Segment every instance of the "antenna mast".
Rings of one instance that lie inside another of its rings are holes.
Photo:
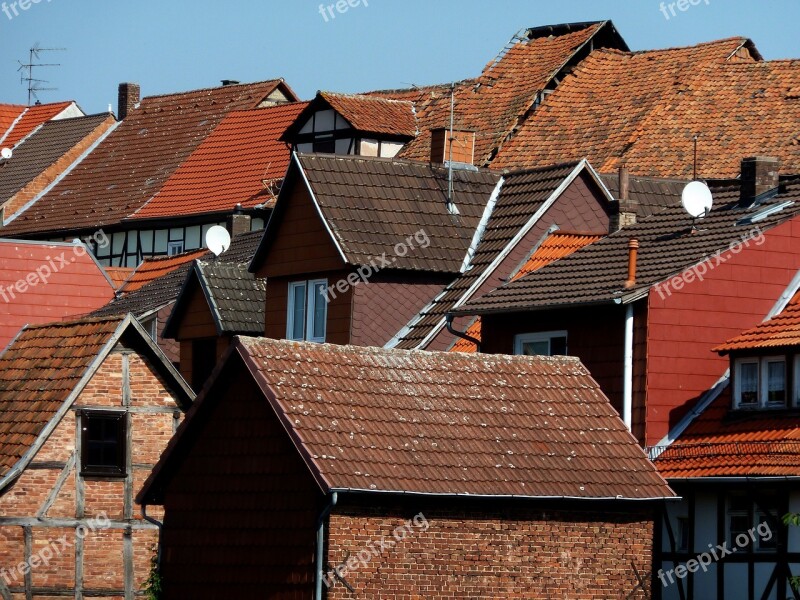
[[[49,67],[56,67],[61,66],[60,63],[43,63],[39,62],[41,53],[46,52],[65,51],[67,48],[40,48],[38,42],[29,50],[29,59],[27,63],[19,62],[20,66],[17,71],[21,72],[21,83],[27,82],[28,86],[28,106],[31,106],[34,98],[38,101],[38,92],[45,91],[54,91],[58,89],[54,87],[43,87],[39,84],[46,84],[50,81],[39,79],[34,77],[34,68]]]
[[[453,163],[452,159],[453,155],[453,149],[452,149],[454,137],[454,96],[455,84],[454,81],[451,85],[451,95],[450,118],[449,145],[448,168],[449,166],[448,179],[448,207],[452,206],[453,200]]]

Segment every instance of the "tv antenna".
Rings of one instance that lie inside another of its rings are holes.
[[[28,88],[28,106],[32,105],[34,100],[39,101],[38,93],[45,91],[54,91],[58,89],[54,87],[42,87],[50,81],[34,77],[34,69],[49,67],[56,67],[61,66],[60,63],[48,63],[40,62],[42,53],[62,51],[66,51],[66,48],[42,48],[37,41],[29,50],[29,58],[27,63],[18,60],[20,65],[18,69],[21,73],[20,77],[21,83],[27,82]]]

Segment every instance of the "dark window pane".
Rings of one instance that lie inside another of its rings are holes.
[[[123,413],[95,412],[88,411],[82,414],[82,471],[88,475],[125,475],[126,457],[125,449],[126,439],[126,415]]]
[[[550,343],[550,356],[562,356],[567,354],[567,338],[564,336],[560,337],[555,337],[551,338]]]

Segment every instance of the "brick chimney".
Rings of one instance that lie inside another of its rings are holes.
[[[752,205],[757,197],[764,193],[779,187],[779,178],[780,160],[774,157],[759,156],[743,158],[741,165],[741,186],[740,205],[744,207]]]
[[[636,223],[637,213],[636,215],[637,205],[636,201],[630,199],[630,182],[629,173],[627,167],[621,166],[618,173],[618,186],[619,190],[618,194],[617,213],[610,216],[609,225],[609,232],[612,233],[625,227]]]
[[[251,231],[251,216],[244,213],[241,204],[238,203],[232,214],[227,218],[226,227],[232,238],[233,237]]]
[[[474,165],[474,152],[476,135],[474,131],[460,130],[453,130],[452,135],[452,162]],[[439,128],[431,130],[431,156],[430,161],[434,164],[442,164],[450,160],[450,130],[447,128]]]
[[[118,113],[117,117],[120,121],[124,120],[133,109],[140,101],[140,88],[139,84],[133,83],[120,83],[118,90]]]

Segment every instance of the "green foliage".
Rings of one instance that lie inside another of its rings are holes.
[[[153,554],[150,562],[151,566],[149,575],[143,586],[146,600],[162,600],[162,587],[161,576],[159,571],[157,545],[153,550]]]
[[[783,516],[783,520],[784,524],[788,526],[800,526],[800,513],[789,513]],[[794,576],[789,579],[790,584],[795,591],[800,591],[800,576]]]

